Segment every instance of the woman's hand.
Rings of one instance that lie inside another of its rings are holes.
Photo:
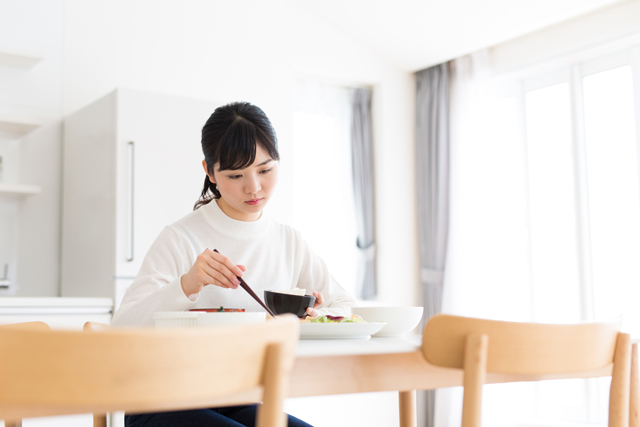
[[[322,306],[324,302],[324,300],[323,296],[320,292],[314,291],[312,293],[316,298],[315,302],[313,307],[308,307],[306,313],[307,311],[308,316],[312,317],[313,318],[318,317],[319,314],[316,309]]]
[[[200,292],[204,286],[212,284],[223,288],[236,289],[240,282],[237,277],[242,275],[246,268],[241,265],[235,265],[229,259],[222,255],[207,248],[202,254],[198,255],[195,262],[189,271],[181,277],[181,285],[184,292],[187,297]]]

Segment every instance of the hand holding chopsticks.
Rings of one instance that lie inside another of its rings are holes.
[[[197,257],[195,262],[189,271],[181,277],[181,286],[186,296],[190,296],[198,293],[207,285],[215,285],[223,288],[236,289],[239,285],[267,311],[272,316],[274,316],[273,312],[269,309],[240,276],[244,270],[244,266],[237,266],[225,257],[221,257],[219,252],[215,249],[212,251],[219,255],[215,255],[208,249]]]
[[[241,284],[237,276],[241,276],[245,268],[241,265],[236,265],[224,257],[207,249],[198,256],[188,272],[182,276],[180,282],[183,290],[186,296],[190,296],[199,293],[206,285],[213,285],[230,289],[235,289]]]
[[[237,277],[240,282],[240,286],[255,300],[273,317],[275,317],[275,315],[262,301],[255,293],[246,283],[240,276]],[[215,253],[220,253],[215,249],[214,249]]]

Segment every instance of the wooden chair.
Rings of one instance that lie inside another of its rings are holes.
[[[117,411],[150,412],[212,407],[231,404],[263,402],[258,411],[257,427],[282,427],[286,425],[283,403],[294,359],[295,346],[299,333],[299,320],[292,314],[261,324],[189,329],[122,329],[84,332],[68,331],[37,331],[18,328],[0,328],[0,383],[0,419],[13,420],[22,418],[87,413],[104,414]]]
[[[462,427],[480,427],[482,391],[486,373],[521,374],[540,378],[544,375],[581,372],[612,366],[612,378],[609,405],[609,427],[629,427],[630,366],[631,352],[629,335],[619,332],[620,321],[611,322],[565,325],[508,322],[446,315],[436,315],[430,319],[424,329],[422,348],[427,361],[434,365],[464,370],[464,389]]]
[[[110,330],[110,325],[102,323],[88,321],[84,323],[83,327],[83,331],[86,332],[98,332]]]
[[[88,321],[83,324],[83,332],[97,332],[110,330],[110,325],[102,323]],[[107,427],[107,420],[108,414],[103,414],[93,413],[93,427]]]
[[[640,427],[640,372],[639,347],[639,343],[637,339],[632,346],[631,368],[630,395],[630,412],[629,427]]]
[[[28,330],[50,331],[51,329],[47,323],[39,321],[32,321],[30,322],[26,322],[10,324],[4,324],[0,325],[0,329]]]
[[[23,330],[48,331],[50,331],[50,327],[47,323],[39,321],[33,321],[29,322],[26,322],[10,324],[6,324],[0,325],[0,329]],[[22,427],[22,420],[8,420],[3,424],[7,427]]]

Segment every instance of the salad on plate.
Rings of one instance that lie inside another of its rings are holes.
[[[357,315],[345,316],[338,316],[324,315],[326,316],[321,316],[314,318],[310,318],[308,317],[302,320],[302,322],[309,323],[367,323],[364,319]]]

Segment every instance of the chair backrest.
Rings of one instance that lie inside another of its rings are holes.
[[[258,413],[258,426],[284,426],[286,421],[282,409],[289,373],[293,366],[295,346],[299,333],[299,320],[291,314],[260,324],[188,329],[119,329],[94,332],[56,331],[37,331],[18,329],[0,328],[0,419],[16,419],[28,417],[92,412],[103,413],[119,411],[144,412],[210,407],[224,405],[235,395],[255,401],[260,399],[264,402]]]
[[[632,345],[630,390],[630,414],[629,427],[640,427],[640,364],[639,345],[639,341],[637,338]]]
[[[109,330],[111,328],[109,324],[107,324],[96,322],[88,321],[84,323],[83,327],[83,331],[86,332],[97,332]]]
[[[4,324],[0,325],[0,329],[21,330],[50,331],[51,329],[47,323],[39,321],[31,321],[27,322]],[[5,419],[4,422],[5,427],[18,427],[22,425],[22,422],[20,421]]]
[[[426,359],[432,364],[445,367],[464,369],[464,380],[463,427],[479,427],[482,389],[486,372],[513,374],[552,374],[571,373],[594,370],[613,365],[613,379],[611,385],[609,427],[627,427],[629,418],[630,336],[619,332],[621,320],[596,323],[570,324],[548,324],[508,322],[448,315],[436,315],[430,319],[424,329],[422,348]]]
[[[4,324],[0,325],[0,328],[5,329],[31,330],[49,331],[51,329],[47,323],[39,321],[33,321],[29,322],[16,323],[8,324]]]

